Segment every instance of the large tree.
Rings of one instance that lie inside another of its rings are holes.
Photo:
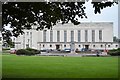
[[[68,23],[69,21],[75,25],[81,24],[80,23],[78,20],[78,18],[87,18],[85,11],[85,7],[86,8],[83,4],[85,4],[85,2],[9,2],[7,3],[3,3],[2,6],[2,35],[4,40],[9,41],[11,36],[15,36],[15,37],[19,36],[19,35],[24,33],[23,30],[26,29],[31,29],[33,25],[37,25],[36,31],[37,30],[43,30],[45,28],[52,29],[52,26],[56,25],[56,23],[61,22],[63,24]],[[101,9],[103,9],[107,7],[111,7],[115,3],[117,2],[107,2],[104,1],[100,2],[90,2],[93,4],[94,12],[95,14],[100,13],[101,13]],[[9,26],[13,29],[12,31],[8,30],[5,29],[5,25],[6,27],[9,23],[11,26]]]

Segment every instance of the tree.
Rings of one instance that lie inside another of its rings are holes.
[[[120,39],[115,36],[113,38],[113,42],[119,42],[120,44]]]
[[[69,21],[75,25],[81,24],[80,23],[78,20],[78,18],[87,18],[85,11],[84,11],[86,7],[82,5],[86,3],[84,2],[9,2],[7,3],[3,3],[2,6],[2,33],[3,39],[9,42],[11,36],[15,36],[15,37],[19,36],[19,35],[24,33],[23,30],[25,29],[29,29],[33,28],[31,26],[35,25],[37,26],[36,30],[43,30],[45,28],[52,29],[52,25],[53,26],[57,24],[55,23],[62,22],[62,24],[68,23]],[[102,2],[92,2],[95,14],[100,13],[101,13],[101,9],[108,7],[111,7],[115,3],[117,2],[105,2],[104,1]],[[5,29],[5,26],[8,25],[8,24],[12,25],[10,26],[13,30],[12,31],[8,30]]]

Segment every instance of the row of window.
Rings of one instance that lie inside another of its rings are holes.
[[[106,47],[111,47],[111,45],[106,45]],[[101,48],[105,46],[101,45],[100,44]],[[81,45],[78,45],[78,47],[81,47]],[[96,45],[93,45],[93,47],[96,47]],[[45,45],[42,46],[45,47]],[[52,45],[49,46],[52,47]],[[66,45],[63,46],[66,47]],[[118,45],[115,46],[118,47]],[[71,45],[70,44],[70,46],[71,46]]]
[[[92,34],[91,32],[92,36],[92,42],[95,42],[95,30],[92,30]],[[46,35],[46,30],[44,30],[43,33],[43,40],[45,43],[47,38]],[[88,30],[85,30],[85,42],[88,42]],[[64,42],[67,42],[67,32],[68,31],[64,30]],[[78,30],[78,42],[82,41],[81,40],[81,32],[82,31]],[[50,34],[50,42],[53,42],[53,31],[51,29]],[[57,31],[57,42],[60,42],[60,31]],[[74,31],[71,31],[71,42],[75,41],[74,40]],[[99,40],[102,41],[102,30],[99,30]]]

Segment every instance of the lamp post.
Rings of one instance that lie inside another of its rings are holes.
[[[105,43],[105,53],[106,51],[106,47],[107,43]]]

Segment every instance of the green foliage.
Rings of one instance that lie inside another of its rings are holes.
[[[10,50],[10,48],[2,48],[3,51],[8,50]]]
[[[21,49],[17,50],[16,54],[19,55],[23,55],[28,54],[28,50],[24,49]]]
[[[25,49],[33,53],[34,54],[39,54],[41,52],[39,50],[30,48],[27,48]]]
[[[25,49],[21,49],[17,50],[16,54],[19,55],[30,55],[28,56],[32,55],[35,55],[40,53],[41,52],[35,49],[29,48]]]
[[[120,48],[117,49],[109,50],[108,54],[110,54],[112,56],[120,56]]]
[[[36,29],[37,30],[43,30],[44,28],[51,29],[52,29],[53,26],[60,22],[63,24],[70,22],[76,25],[80,24],[80,21],[79,23],[78,18],[87,18],[85,11],[85,7],[86,8],[84,5],[85,3],[84,1],[82,2],[13,2],[3,3],[2,6],[2,33],[3,39],[7,41],[8,43],[9,38],[12,36],[18,37],[20,34],[24,34],[23,30],[26,29],[31,29],[31,26],[38,25]],[[112,6],[114,2],[98,2],[94,1],[96,2],[92,2],[93,6],[94,9],[95,7],[95,14],[100,13],[101,13],[101,9]],[[7,25],[10,24],[12,25],[10,26],[13,30],[12,31],[8,30],[5,29],[5,25]],[[77,16],[79,17],[76,17]]]

